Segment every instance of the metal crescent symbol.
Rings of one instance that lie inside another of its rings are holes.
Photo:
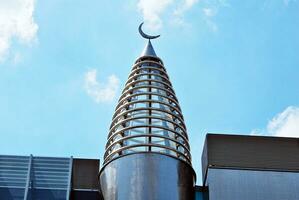
[[[159,37],[161,36],[159,35],[153,36],[145,34],[142,30],[142,26],[144,23],[143,21],[139,26],[139,32],[141,36],[147,39],[155,39]]]

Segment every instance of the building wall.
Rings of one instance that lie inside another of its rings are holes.
[[[207,184],[209,188],[209,200],[299,200],[299,173],[291,172],[258,171],[248,170],[220,169],[208,168]]]
[[[206,187],[199,186],[195,186],[195,200],[208,200],[208,188]]]
[[[271,171],[287,171],[287,170],[299,172],[299,138],[269,137],[257,136],[235,135],[207,134],[202,157],[203,182],[205,181],[207,170],[210,166],[221,168],[247,169],[258,170],[263,169]]]
[[[83,159],[69,158],[47,157],[23,156],[16,156],[0,155],[0,200],[64,200],[68,199],[75,200],[101,200],[99,192],[98,180],[97,179],[99,167],[99,159]]]

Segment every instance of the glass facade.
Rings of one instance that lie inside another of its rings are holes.
[[[72,158],[54,158],[44,157],[22,156],[2,156],[0,158],[0,199],[11,200],[20,200],[18,199],[27,200],[60,200],[69,199],[70,191],[71,170],[72,162]]]

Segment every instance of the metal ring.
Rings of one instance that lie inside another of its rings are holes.
[[[131,84],[126,85],[124,89],[123,90],[124,93],[127,89],[128,90],[129,87],[135,84],[142,82],[146,82],[148,81],[162,84],[166,86],[170,89],[173,94],[175,94],[174,90],[171,88],[173,87],[168,84],[164,82],[157,80],[147,79],[143,79],[141,80],[137,80],[133,82],[129,83]],[[150,86],[154,84],[149,85],[149,84],[147,85],[143,85],[146,86]]]
[[[139,93],[135,93],[128,96],[126,96],[119,100],[119,102],[116,108],[116,110],[122,105],[124,104],[122,103],[130,98],[139,96],[148,95],[152,95],[162,97],[168,99],[170,101],[171,101],[176,104],[176,105],[179,109],[180,111],[181,109],[178,102],[174,99],[173,99],[168,96],[159,94],[160,93],[152,92],[141,92]],[[143,88],[149,88],[147,87],[140,87]],[[138,89],[140,89],[139,87]],[[132,100],[131,102],[133,102]]]
[[[173,142],[182,147],[187,151],[187,155],[191,155],[190,151],[185,145],[174,139],[168,137],[155,134],[147,135],[149,134],[137,134],[139,135],[126,136],[120,139],[115,141],[108,146],[106,146],[107,151],[110,151],[113,146],[120,142],[122,142],[126,140],[134,138],[138,138],[142,137],[144,138],[148,137],[161,138],[172,141]],[[142,143],[145,144],[154,144],[152,143]],[[106,152],[104,156],[105,156],[109,153]]]
[[[143,61],[152,62],[158,62],[156,61],[161,62],[159,63],[163,65],[164,64],[162,60],[162,59],[157,56],[155,57],[156,56],[151,56],[147,55],[145,56],[139,57],[135,62],[135,64],[139,64],[138,63]]]
[[[177,151],[174,149],[166,146],[154,144],[149,144],[143,145],[137,144],[139,145],[133,145],[122,147],[115,151],[111,153],[106,157],[105,156],[105,161],[104,161],[105,163],[107,159],[108,159],[113,155],[120,152],[121,151],[132,148],[139,147],[150,147],[148,146],[154,147],[158,147],[163,149],[167,149],[172,151],[176,153],[181,155],[181,156],[185,157],[187,161],[189,161],[190,164],[191,162],[191,158],[189,158],[184,154],[178,151]],[[170,153],[169,155],[171,155]]]
[[[136,101],[128,102],[128,103],[121,105],[116,111],[115,109],[115,114],[113,115],[115,115],[120,112],[121,109],[127,106],[138,103],[155,103],[162,104],[169,107],[170,108],[171,108],[176,111],[182,116],[182,114],[180,110],[176,107],[170,104],[165,103],[165,102],[154,100],[138,100]],[[147,109],[145,106],[144,109]],[[173,115],[175,115],[174,112]],[[114,119],[114,116],[113,117]]]
[[[184,130],[186,133],[186,127],[183,127],[186,125],[180,121],[182,125],[179,124],[171,120],[165,118],[154,116],[146,115],[148,116],[145,116],[133,117],[122,120],[115,123],[112,122],[110,128],[109,135],[112,129],[113,130],[116,126],[126,122],[138,119],[157,119],[164,120],[177,126]]]
[[[159,62],[154,61],[150,60],[145,60],[141,61],[137,63],[136,63],[132,66],[132,70],[131,71],[135,70],[135,69],[143,64],[148,63],[152,63],[157,65],[165,70],[165,72],[167,72],[166,68]]]
[[[133,76],[136,72],[143,70],[156,70],[160,72],[168,78],[166,79],[169,79],[169,75],[168,77],[167,72],[156,67],[148,66],[140,66],[140,68],[137,68],[131,71],[129,75],[129,77]]]
[[[153,76],[157,76],[163,79],[165,79],[165,80],[172,88],[172,85],[168,79],[163,76],[159,74],[151,73],[140,73],[142,74],[137,74],[131,77],[130,76],[125,85],[127,85],[131,83],[133,80],[134,82],[134,79],[140,76],[150,76],[148,75]],[[156,80],[154,79],[149,79],[150,81],[152,80]],[[143,79],[138,79],[141,80]]]
[[[180,121],[184,121],[182,117],[182,116],[173,115],[173,113],[169,112],[169,111],[157,108],[133,108],[135,109],[127,110],[127,111],[123,113],[119,113],[116,117],[113,118],[113,120],[129,113],[142,110],[153,110],[158,111],[164,113],[166,113],[174,117],[179,119]]]
[[[187,137],[185,136],[186,134],[184,131],[184,135],[178,132],[176,132],[176,131],[162,126],[152,125],[148,126],[150,125],[139,125],[137,126],[126,127],[122,129],[121,129],[116,132],[115,132],[111,135],[108,136],[108,142],[106,143],[110,143],[109,142],[112,138],[118,134],[119,134],[124,131],[136,128],[145,128],[149,127],[153,128],[157,128],[172,132],[172,133],[177,134],[185,140],[188,147],[189,148],[190,148]],[[150,137],[150,134],[149,135]]]

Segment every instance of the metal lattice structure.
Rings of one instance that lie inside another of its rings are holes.
[[[191,165],[191,159],[190,150],[186,128],[184,121],[183,115],[168,75],[161,59],[156,56],[150,41],[149,41],[141,57],[137,59],[131,71],[115,110],[110,128],[106,150],[104,157],[104,164],[121,156],[131,154],[143,152],[154,152],[171,156],[184,161]]]
[[[104,158],[104,164],[99,173],[99,179],[101,191],[105,200],[121,200],[125,199],[140,200],[163,200],[167,199],[176,200],[187,200],[194,199],[194,187],[196,180],[196,175],[191,164],[191,159],[190,150],[186,128],[180,106],[166,70],[161,59],[157,56],[151,43],[151,40],[159,37],[159,35],[154,36],[146,34],[142,30],[143,22],[139,26],[139,31],[142,37],[146,38],[148,41],[141,55],[136,61],[133,66],[118,102],[112,120],[108,136]]]

